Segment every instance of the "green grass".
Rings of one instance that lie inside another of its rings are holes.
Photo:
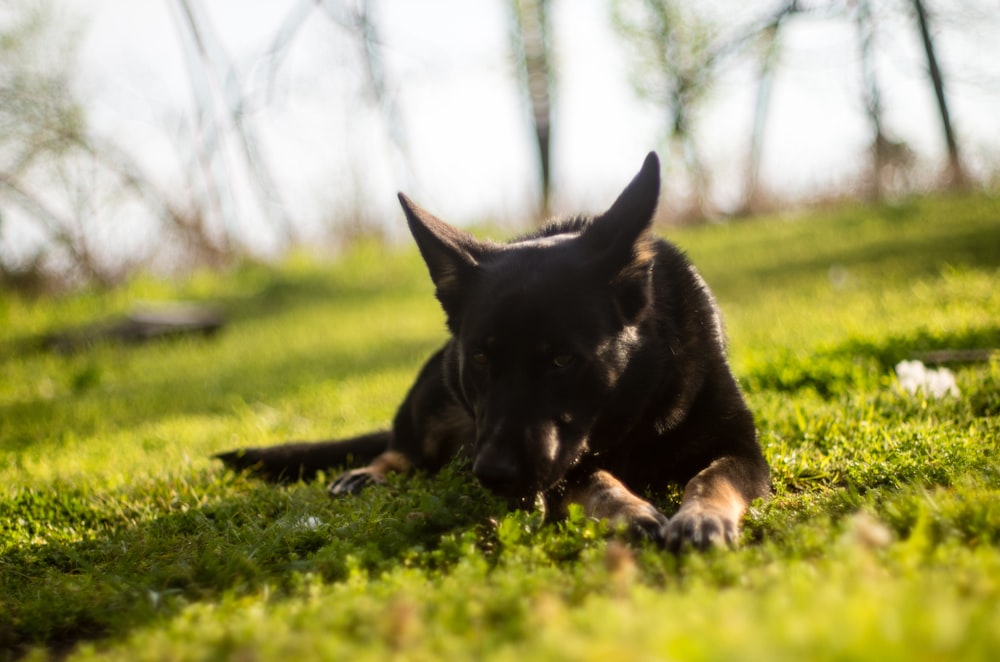
[[[331,266],[298,257],[275,271],[249,265],[224,275],[202,273],[175,285],[144,278],[116,291],[33,301],[0,294],[0,658],[221,659],[675,659],[868,659],[891,660],[996,659],[1000,652],[1000,359],[954,366],[962,396],[937,400],[903,393],[893,375],[894,363],[932,349],[1000,348],[1000,199],[978,195],[920,200],[669,233],[688,251],[719,298],[730,335],[733,365],[755,411],[776,487],[772,500],[752,507],[739,550],[674,556],[645,545],[625,549],[602,523],[586,521],[575,511],[566,523],[543,526],[537,513],[509,512],[453,466],[437,476],[402,478],[352,499],[330,500],[321,482],[275,487],[224,471],[208,456],[237,446],[358,433],[386,423],[424,357],[444,339],[443,320],[417,252],[359,248]],[[68,356],[38,351],[30,342],[37,334],[127,311],[140,300],[219,300],[232,320],[221,336],[140,346],[99,345]],[[671,512],[676,498],[657,504]]]

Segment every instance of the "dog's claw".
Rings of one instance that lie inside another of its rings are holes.
[[[373,472],[367,468],[363,468],[350,471],[343,474],[334,479],[328,486],[327,491],[330,496],[343,496],[357,494],[365,487],[371,484],[380,484],[385,483],[385,478],[380,474]]]
[[[630,538],[635,539],[644,539],[661,546],[665,544],[664,533],[666,526],[665,521],[650,520],[644,519],[630,522],[627,530]]]
[[[674,552],[678,552],[689,546],[701,551],[724,546],[732,547],[736,545],[738,526],[735,521],[721,513],[704,508],[692,507],[678,512],[665,526],[662,537],[666,548]]]
[[[669,522],[667,517],[647,503],[641,513],[634,514],[627,519],[626,535],[633,540],[646,540],[662,546],[665,542],[664,534]]]

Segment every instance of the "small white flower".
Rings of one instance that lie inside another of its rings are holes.
[[[938,399],[948,396],[959,397],[960,393],[953,373],[946,368],[928,369],[921,361],[913,360],[911,361],[902,361],[896,365],[895,370],[901,387],[910,394],[916,394],[921,391],[931,398]]]
[[[320,519],[314,516],[310,516],[302,518],[297,524],[301,528],[306,528],[304,529],[314,530],[320,527],[323,523]]]

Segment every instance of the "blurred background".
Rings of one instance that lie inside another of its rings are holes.
[[[996,0],[420,0],[60,0],[9,0],[0,6],[0,287],[49,290],[82,284],[111,285],[140,270],[168,273],[248,259],[274,259],[302,247],[330,254],[361,237],[396,243],[406,237],[394,192],[402,190],[448,222],[523,228],[547,216],[601,211],[637,170],[646,152],[656,148],[665,162],[662,223],[725,222],[756,214],[848,199],[889,200],[935,189],[997,187],[1000,162],[1000,3]]]

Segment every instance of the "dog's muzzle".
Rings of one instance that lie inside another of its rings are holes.
[[[523,478],[519,469],[513,461],[496,453],[485,453],[478,455],[473,464],[473,472],[479,482],[489,490],[501,496],[514,497],[524,496],[524,486],[520,484]]]

